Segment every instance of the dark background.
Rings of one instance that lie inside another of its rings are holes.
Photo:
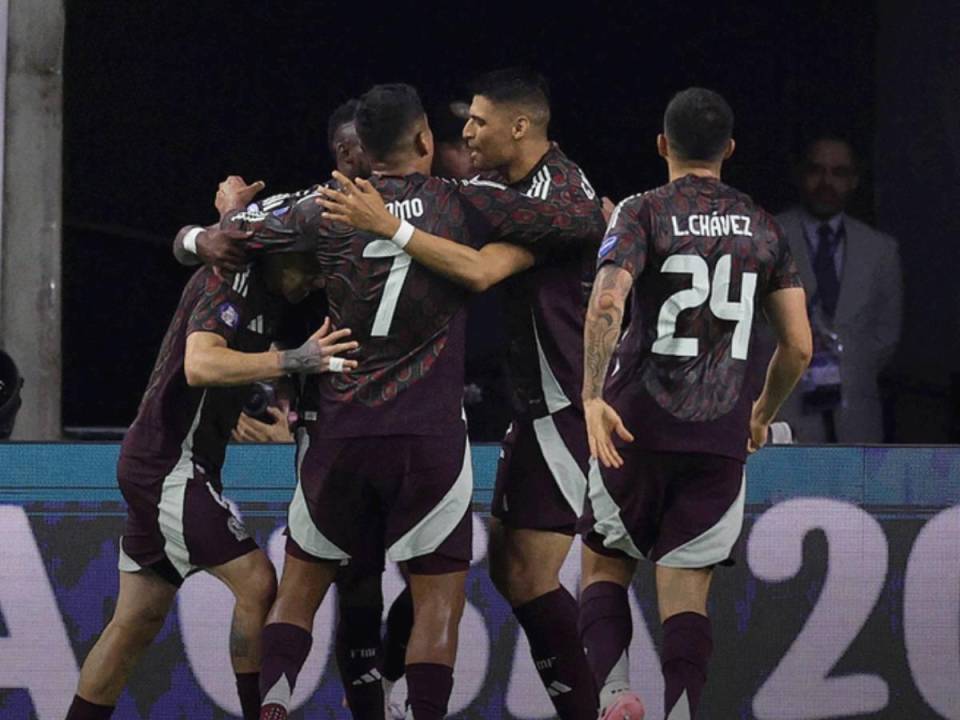
[[[724,177],[776,212],[790,203],[790,155],[807,129],[830,126],[852,137],[868,168],[852,214],[875,223],[874,178],[878,108],[878,39],[897,18],[896,3],[856,2],[650,2],[584,7],[578,12],[515,5],[399,3],[387,7],[346,3],[162,2],[93,3],[68,1],[64,70],[64,424],[125,426],[132,420],[164,330],[189,272],[176,265],[168,249],[175,231],[185,223],[214,221],[213,198],[217,182],[228,173],[267,181],[268,191],[296,189],[325,178],[331,165],[326,149],[326,116],[336,105],[376,82],[407,81],[419,87],[427,102],[465,96],[463,87],[476,73],[511,64],[532,64],[551,79],[553,98],[552,136],[584,168],[598,191],[615,199],[662,183],[666,175],[653,146],[664,106],[673,92],[695,83],[723,92],[737,113],[737,152]],[[943,394],[949,382],[942,379],[930,392]]]

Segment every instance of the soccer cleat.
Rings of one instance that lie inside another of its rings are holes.
[[[259,720],[287,720],[288,715],[286,710],[282,705],[271,703],[261,707]]]
[[[614,702],[605,709],[600,716],[600,720],[643,720],[645,713],[643,704],[639,696],[635,693],[628,691],[624,691],[617,696]]]

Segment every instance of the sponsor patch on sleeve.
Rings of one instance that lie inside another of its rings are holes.
[[[231,328],[236,328],[239,323],[240,317],[238,310],[232,303],[224,302],[217,309],[217,313],[221,321],[227,326]]]
[[[619,239],[618,235],[611,235],[604,239],[599,249],[598,257],[602,258],[611,252],[616,245]]]

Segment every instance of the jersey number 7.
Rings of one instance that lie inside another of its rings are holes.
[[[732,262],[731,255],[724,255],[717,262],[711,284],[708,262],[698,255],[672,255],[663,262],[660,272],[692,275],[692,287],[675,293],[666,300],[660,310],[657,326],[658,336],[651,349],[657,354],[685,357],[696,357],[699,353],[699,342],[697,338],[675,337],[677,318],[682,311],[702,306],[709,298],[711,312],[719,319],[736,322],[731,345],[731,355],[734,359],[743,360],[747,358],[754,311],[754,299],[758,274],[751,272],[743,273],[741,283],[741,295],[738,302],[730,302],[729,296]]]
[[[406,277],[411,265],[411,257],[389,240],[382,239],[372,241],[364,247],[363,254],[364,258],[394,258],[385,284],[383,292],[370,333],[371,337],[384,337],[388,335],[396,308]]]

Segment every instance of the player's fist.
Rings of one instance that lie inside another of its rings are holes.
[[[764,418],[760,412],[758,403],[754,402],[750,420],[750,435],[747,446],[748,453],[754,453],[764,446],[767,442],[769,434],[770,421]]]
[[[257,181],[248,185],[241,176],[229,176],[219,184],[215,199],[215,206],[222,217],[231,211],[242,208],[249,204],[253,199],[265,186],[264,181]]]

